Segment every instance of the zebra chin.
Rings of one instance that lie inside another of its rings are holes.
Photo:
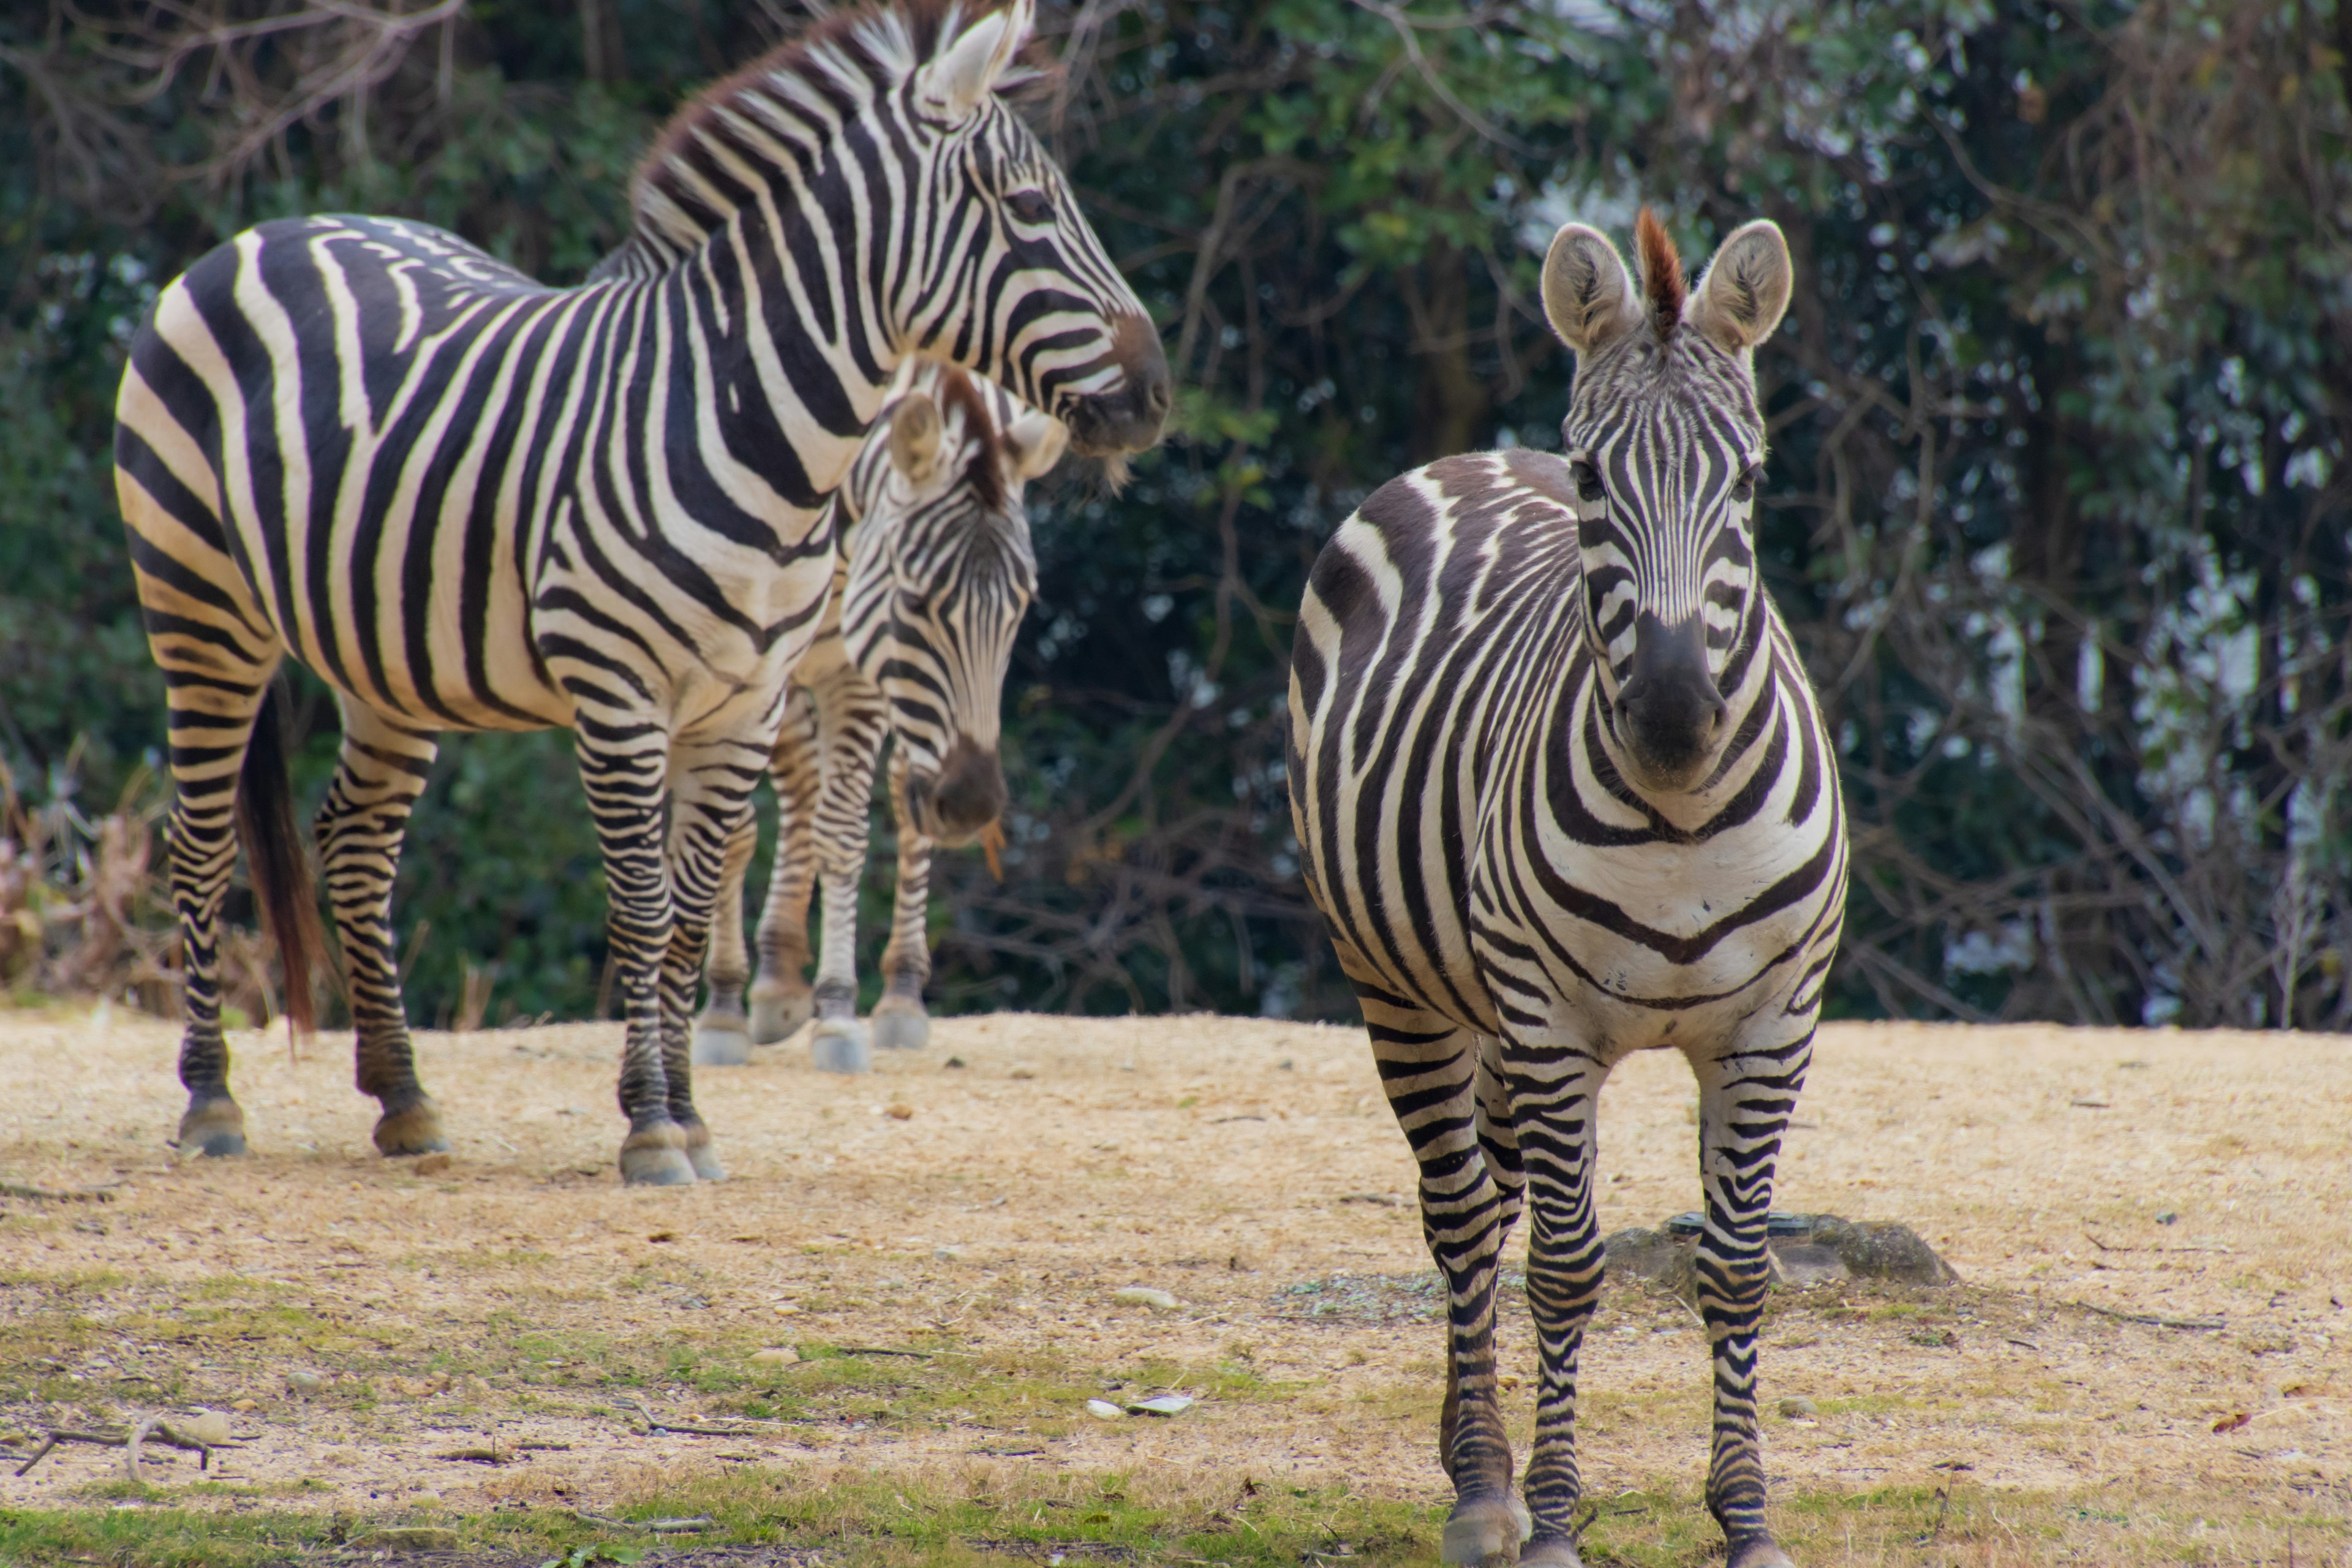
[[[1728,708],[1709,670],[1704,620],[1695,616],[1671,627],[1646,609],[1637,617],[1634,653],[1612,704],[1613,727],[1628,764],[1629,782],[1646,795],[1685,794],[1704,784],[1730,731]]]
[[[999,757],[993,749],[983,749],[960,732],[935,773],[910,772],[906,787],[908,808],[920,832],[945,846],[961,846],[971,842],[1003,812],[1008,796]]]

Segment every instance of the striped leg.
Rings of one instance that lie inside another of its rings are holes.
[[[268,700],[278,657],[275,645],[214,646],[206,668],[191,668],[173,658],[159,637],[154,648],[167,682],[170,765],[176,791],[169,819],[170,885],[183,940],[185,1026],[180,1056],[180,1077],[190,1096],[177,1131],[178,1146],[211,1156],[241,1155],[247,1149],[243,1116],[229,1089],[229,1054],[221,1027],[218,960],[222,904],[237,853],[236,805],[241,773],[256,719]]]
[[[573,733],[584,792],[599,838],[608,886],[608,940],[626,1028],[617,1095],[628,1129],[618,1156],[623,1181],[630,1184],[676,1184],[694,1181],[694,1170],[685,1152],[686,1133],[671,1118],[668,1078],[662,1046],[662,968],[669,951],[675,916],[663,840],[668,745],[666,734],[636,716],[589,706],[596,692],[574,690],[581,704]]]
[[[1448,1302],[1447,1384],[1440,1431],[1441,1458],[1458,1495],[1444,1533],[1443,1560],[1452,1564],[1500,1564],[1514,1562],[1529,1531],[1527,1511],[1513,1492],[1513,1460],[1498,1405],[1494,1340],[1496,1293],[1503,1247],[1520,1204],[1517,1188],[1496,1180],[1496,1164],[1517,1166],[1507,1153],[1491,1160],[1480,1131],[1502,1147],[1492,1115],[1481,1115],[1479,1037],[1360,979],[1356,984],[1384,1090],[1420,1167],[1419,1194],[1426,1244],[1447,1285]],[[1343,968],[1350,956],[1342,943]]]
[[[772,1044],[788,1037],[813,1016],[813,998],[806,973],[812,956],[806,935],[815,868],[814,822],[820,777],[816,709],[809,691],[796,685],[788,691],[782,727],[770,767],[778,816],[774,858],[757,935],[759,968],[750,994],[750,1031],[753,1044]]]
[[[749,979],[749,954],[744,940],[742,893],[749,865],[756,846],[756,821],[748,812],[728,847],[712,917],[706,976],[709,995],[694,1026],[691,1058],[695,1066],[730,1066],[748,1063],[751,1043],[744,1006],[744,991]]]
[[[1575,1447],[1577,1375],[1581,1340],[1599,1301],[1604,1261],[1594,1205],[1595,1123],[1598,1098],[1608,1069],[1575,1046],[1507,1042],[1499,1049],[1528,1192],[1530,1241],[1527,1289],[1539,1354],[1535,1433],[1525,1488],[1535,1532],[1520,1561],[1549,1568],[1579,1568],[1571,1518],[1582,1494]]]
[[[672,748],[671,826],[665,865],[672,898],[672,925],[661,968],[661,1045],[670,1119],[684,1132],[686,1152],[696,1176],[708,1182],[725,1178],[709,1134],[692,1100],[689,1027],[719,885],[732,848],[751,825],[751,795],[765,760],[764,751],[723,739],[707,742],[676,742]]]
[[[1692,1059],[1700,1088],[1700,1176],[1707,1214],[1695,1264],[1699,1306],[1713,1349],[1714,1411],[1706,1498],[1729,1542],[1727,1568],[1790,1568],[1765,1525],[1766,1484],[1757,1419],[1757,1333],[1769,1275],[1766,1246],[1775,1163],[1788,1119],[1791,1115],[1810,1061],[1811,1029],[1809,1018],[1800,1037],[1769,1046],[1738,1042],[1717,1055]]]
[[[874,1043],[882,1048],[920,1048],[928,1043],[928,1016],[922,994],[931,969],[927,921],[929,879],[935,842],[920,833],[907,805],[904,752],[894,749],[889,766],[890,796],[898,836],[898,868],[890,938],[882,959],[884,991],[872,1012]]]
[[[821,786],[814,814],[814,837],[822,905],[822,928],[814,1002],[817,1027],[812,1047],[818,1066],[839,1071],[863,1071],[867,1065],[868,1031],[856,1016],[858,994],[856,963],[858,896],[868,853],[874,773],[887,720],[881,692],[845,665],[818,683],[814,693],[819,718]]]
[[[406,729],[346,697],[340,700],[344,732],[337,771],[315,823],[331,903],[339,930],[355,1032],[355,1075],[358,1089],[378,1099],[382,1110],[373,1140],[385,1156],[415,1155],[448,1147],[437,1110],[418,1081],[398,973],[390,905],[405,828],[415,802],[423,791],[438,746],[430,733]]]

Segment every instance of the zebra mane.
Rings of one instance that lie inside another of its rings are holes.
[[[973,21],[1004,8],[1005,0],[884,0],[826,13],[802,32],[698,92],[673,114],[652,142],[631,180],[632,234],[623,249],[636,252],[640,264],[620,268],[625,274],[646,271],[688,255],[755,194],[742,177],[805,151],[813,121],[836,120],[896,87],[964,32]],[[1034,80],[1042,74],[1034,60],[1025,59],[999,80],[1000,90]],[[1039,52],[1034,39],[1024,56]]]
[[[1686,297],[1685,277],[1677,248],[1649,206],[1641,207],[1635,226],[1636,248],[1641,279],[1654,331],[1661,342],[1670,336],[1681,319]]]
[[[944,425],[952,423],[944,417],[950,409],[961,414],[964,430],[980,443],[966,477],[980,503],[991,513],[1001,510],[1006,502],[1004,437],[999,420],[971,375],[959,367],[941,363],[937,385]]]

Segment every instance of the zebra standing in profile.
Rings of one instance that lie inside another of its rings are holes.
[[[395,966],[388,907],[402,834],[443,731],[571,727],[605,865],[612,958],[628,1021],[620,1079],[625,1180],[668,1184],[722,1174],[689,1092],[688,1027],[719,866],[774,742],[789,671],[814,637],[834,581],[834,547],[821,520],[904,357],[931,352],[999,378],[1066,422],[1082,451],[1138,450],[1158,438],[1170,386],[1156,333],[1040,144],[997,94],[1030,31],[1034,0],[997,11],[947,0],[841,12],[698,97],[658,136],[633,184],[634,228],[616,268],[578,289],[548,289],[446,233],[403,220],[343,216],[268,222],[215,249],[166,289],[132,344],[118,402],[117,481],[152,650],[167,681],[173,776],[172,887],[186,948],[182,1146],[230,1154],[245,1147],[220,1026],[216,943],[239,818],[259,894],[287,957],[289,1011],[307,1025],[310,911],[269,695],[281,660],[294,657],[336,689],[344,726],[341,759],[317,825],[356,1026],[357,1085],[383,1104],[374,1142],[388,1155],[446,1146],[437,1111],[416,1079]]]
[[[793,693],[770,766],[780,807],[775,858],[758,934],[761,966],[745,1016],[749,963],[742,938],[741,894],[753,839],[747,822],[723,871],[709,958],[709,1001],[696,1027],[697,1062],[742,1062],[752,1044],[782,1040],[814,1013],[819,1064],[853,1071],[866,1065],[866,1030],[856,1021],[856,932],[859,886],[866,866],[873,779],[885,740],[895,737],[889,787],[898,831],[898,870],[890,941],[881,962],[886,988],[872,1015],[875,1045],[917,1048],[929,1036],[921,992],[930,972],[926,919],[930,854],[937,844],[964,842],[997,820],[1007,797],[998,755],[1001,689],[1018,628],[1035,590],[1035,565],[1022,495],[1024,482],[1052,468],[1067,443],[1060,422],[957,370],[924,363],[912,369],[833,502],[842,550],[840,584],[816,642],[792,676]],[[824,932],[814,990],[804,980],[811,884],[822,879]]]
[[[1440,1446],[1458,1498],[1443,1540],[1447,1563],[1577,1564],[1571,1516],[1581,1489],[1572,1440],[1578,1351],[1603,1278],[1593,1194],[1596,1109],[1610,1068],[1638,1049],[1678,1048],[1697,1076],[1704,1216],[1696,1270],[1715,1375],[1708,1503],[1729,1540],[1729,1568],[1787,1564],[1766,1528],[1756,1400],[1756,1336],[1767,1280],[1767,1217],[1779,1142],[1803,1082],[1824,982],[1841,931],[1847,849],[1834,761],[1804,669],[1757,570],[1752,519],[1765,443],[1751,363],[1790,297],[1791,260],[1778,227],[1756,221],[1730,236],[1688,300],[1675,247],[1645,209],[1637,226],[1641,289],[1600,232],[1571,224],[1551,241],[1541,280],[1549,321],[1578,358],[1563,458],[1521,450],[1444,458],[1383,486],[1339,530],[1313,569],[1292,656],[1290,794],[1307,879],[1360,998],[1385,1089],[1418,1161],[1424,1235],[1448,1288],[1450,1354]],[[1496,1389],[1493,1326],[1501,1248],[1523,1205],[1532,1208],[1527,1290],[1541,1353],[1534,1444],[1520,1504]]]

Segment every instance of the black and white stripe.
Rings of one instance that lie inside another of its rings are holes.
[[[872,1044],[919,1048],[929,1037],[922,992],[930,971],[926,916],[930,856],[938,844],[965,842],[997,820],[1006,796],[998,753],[1002,687],[1020,623],[1034,593],[1035,567],[1022,496],[1024,481],[1052,468],[1066,445],[1059,422],[950,367],[916,365],[833,503],[840,517],[841,584],[816,644],[793,674],[793,709],[780,732],[771,768],[780,809],[775,859],[758,931],[759,973],[753,980],[742,939],[741,889],[752,842],[747,828],[729,859],[714,923],[709,968],[710,999],[697,1025],[697,1061],[742,1061],[752,1045],[781,1041],[814,1016],[819,1063],[853,1071],[866,1061],[867,1030],[856,1018],[856,943],[858,887],[866,864],[873,779],[886,740],[893,740],[889,789],[899,837],[891,938],[882,961],[885,989],[873,1012]],[[821,885],[824,923],[814,988],[805,976],[810,893]]]
[[[1556,236],[1543,276],[1549,317],[1579,358],[1563,458],[1523,450],[1447,458],[1389,483],[1342,526],[1315,565],[1292,659],[1290,793],[1307,882],[1360,997],[1387,1093],[1419,1163],[1425,1235],[1448,1286],[1450,1354],[1440,1453],[1458,1494],[1444,1548],[1448,1563],[1577,1563],[1570,1516],[1581,1493],[1572,1434],[1578,1352],[1603,1275],[1594,1203],[1595,1112],[1605,1075],[1632,1051],[1678,1048],[1698,1079],[1700,1178],[1706,1217],[1696,1271],[1713,1355],[1715,1416],[1707,1494],[1737,1568],[1786,1564],[1767,1530],[1756,1412],[1756,1333],[1767,1281],[1766,1231],[1776,1152],[1806,1072],[1822,990],[1841,930],[1847,853],[1835,764],[1804,669],[1757,573],[1751,517],[1765,438],[1749,361],[1786,309],[1791,268],[1778,228],[1752,223],[1727,240],[1685,310],[1679,261],[1646,211],[1642,225],[1644,292],[1601,234],[1572,225]],[[1521,1507],[1496,1392],[1492,1322],[1501,1248],[1523,1205],[1532,1210],[1527,1289],[1541,1352],[1535,1435]]]
[[[1065,420],[1085,450],[1132,450],[1156,440],[1169,391],[1156,335],[1036,141],[996,95],[1030,29],[1032,0],[985,12],[953,0],[908,0],[898,7],[842,13],[714,88],[672,120],[636,177],[635,234],[608,274],[574,289],[548,289],[452,236],[403,220],[337,216],[266,223],[212,251],[164,290],[132,346],[118,404],[117,486],[171,713],[173,891],[187,946],[182,1142],[225,1153],[245,1146],[219,1025],[216,943],[239,790],[284,793],[246,761],[275,749],[268,691],[282,658],[298,658],[336,689],[345,724],[342,761],[318,826],[351,984],[360,1087],[383,1101],[375,1142],[388,1154],[443,1146],[440,1119],[416,1079],[396,975],[388,904],[403,829],[443,731],[572,727],[605,859],[613,958],[629,1026],[620,1079],[627,1180],[672,1183],[720,1173],[690,1095],[686,1030],[721,860],[774,743],[789,671],[814,637],[834,579],[834,545],[820,520],[906,356],[927,352],[980,370]]]

